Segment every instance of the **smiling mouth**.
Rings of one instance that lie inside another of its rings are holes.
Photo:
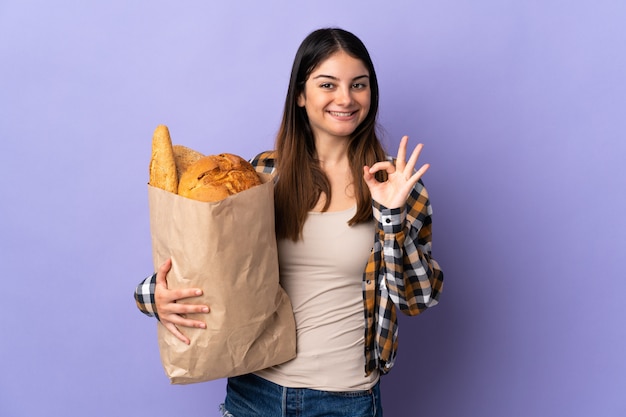
[[[357,112],[341,112],[329,111],[330,114],[337,117],[347,117],[352,116],[352,115]]]

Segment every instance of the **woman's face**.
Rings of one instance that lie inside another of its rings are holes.
[[[305,84],[304,91],[299,95],[297,105],[305,108],[315,139],[320,140],[345,138],[352,134],[367,116],[370,108],[371,95],[369,73],[362,61],[351,56],[341,50],[320,63],[311,73]]]

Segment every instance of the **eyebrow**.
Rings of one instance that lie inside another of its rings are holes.
[[[334,76],[322,74],[313,77],[313,79],[325,78],[329,78],[333,80],[339,80],[339,78]],[[363,78],[368,78],[369,80],[369,75],[365,74],[353,78],[352,81],[354,81]]]

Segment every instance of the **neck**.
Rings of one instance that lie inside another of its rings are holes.
[[[322,167],[336,166],[348,162],[348,146],[346,140],[338,140],[326,141],[316,140],[316,155]]]

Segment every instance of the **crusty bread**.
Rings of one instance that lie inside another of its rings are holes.
[[[201,201],[212,202],[221,200],[231,195],[261,184],[260,178],[251,164],[244,159],[236,155],[225,153],[206,156],[191,164],[181,177],[179,183],[178,194],[185,197]]]
[[[158,125],[153,134],[152,145],[152,154],[149,166],[149,185],[160,188],[173,193],[177,193],[178,183],[178,176],[176,170],[176,166],[173,148],[168,128],[164,125]]]
[[[175,162],[178,179],[182,177],[183,172],[187,170],[189,166],[204,156],[203,154],[199,152],[189,148],[182,145],[173,145],[173,147]]]

